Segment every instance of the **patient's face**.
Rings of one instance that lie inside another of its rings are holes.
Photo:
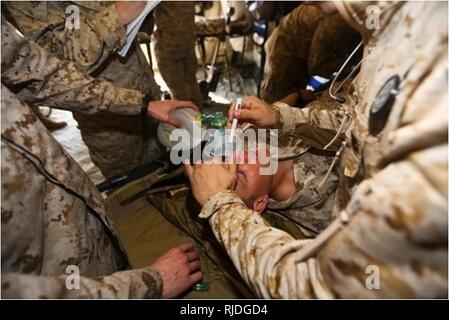
[[[257,161],[253,164],[249,164],[246,157],[245,164],[239,164],[237,168],[237,181],[235,191],[241,198],[249,208],[253,208],[253,204],[255,200],[261,197],[270,193],[272,184],[272,176],[266,175],[261,175],[260,170],[261,164]]]

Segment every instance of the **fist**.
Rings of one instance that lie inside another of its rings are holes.
[[[276,112],[272,106],[261,100],[255,97],[251,96],[247,97],[243,100],[241,109],[235,111],[235,105],[231,105],[228,114],[228,128],[234,118],[242,121],[250,123],[254,125],[258,128],[271,128],[275,126],[277,118]]]

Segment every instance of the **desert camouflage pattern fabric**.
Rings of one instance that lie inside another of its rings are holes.
[[[224,246],[241,275],[260,297],[271,298],[447,298],[448,286],[447,269],[448,265],[447,240],[448,213],[447,88],[447,3],[424,2],[379,2],[381,28],[374,30],[364,30],[365,8],[371,3],[337,2],[339,12],[362,32],[365,44],[363,65],[354,85],[350,103],[353,108],[351,126],[346,132],[345,146],[339,171],[340,175],[334,210],[337,219],[314,240],[295,240],[290,235],[267,224],[262,216],[245,207],[242,201],[231,191],[220,192],[212,196],[202,209],[201,217],[208,218],[216,237]],[[368,128],[371,106],[380,88],[392,75],[399,75],[403,81],[383,130],[376,135],[370,134]],[[292,122],[281,116],[281,125]],[[378,287],[373,279],[378,278]]]
[[[151,95],[154,100],[158,100],[160,96],[160,90],[154,80],[153,74],[140,47],[136,45],[131,48],[126,57],[122,58],[117,55],[116,51],[122,48],[126,40],[126,30],[118,21],[118,15],[114,3],[105,1],[81,1],[77,2],[61,1],[33,1],[17,2],[4,2],[8,17],[28,39],[32,40],[61,58],[76,62],[96,78],[103,78],[121,87],[137,90]],[[88,147],[92,161],[97,165],[106,177],[118,175],[158,157],[161,151],[156,139],[149,138],[155,134],[155,125],[154,121],[138,114],[126,117],[106,111],[93,115],[85,115],[75,111],[74,116],[78,123],[84,141]],[[66,30],[65,26],[66,18],[66,9],[70,12],[70,5],[75,5],[79,8],[80,16],[80,30]]]
[[[278,111],[282,110],[282,119],[284,120],[286,116],[295,119],[295,130],[302,133],[296,135],[287,124],[279,127],[278,144],[276,150],[271,150],[271,155],[275,160],[292,162],[296,193],[291,197],[283,201],[277,201],[270,198],[268,203],[267,210],[280,214],[293,221],[311,236],[315,236],[328,226],[333,218],[333,207],[338,181],[338,172],[339,154],[332,150],[338,142],[331,144],[327,151],[322,149],[334,138],[341,144],[344,135],[338,131],[340,126],[345,126],[342,115],[348,106],[328,102],[328,94],[323,94],[312,103],[301,109],[291,107],[283,103],[277,102],[274,106]],[[251,125],[245,124],[242,129],[247,130]],[[346,121],[346,127],[350,124]],[[320,131],[325,133],[320,135]]]
[[[327,17],[322,14],[317,7],[310,5],[300,5],[282,19],[279,25],[269,37],[265,45],[267,58],[264,69],[264,75],[261,87],[261,98],[269,103],[273,103],[280,100],[296,89],[305,89],[311,75],[319,75],[326,78],[330,78],[360,40],[360,36],[337,14]]]
[[[303,108],[293,108],[287,104],[282,102],[275,102],[272,106],[278,113],[283,122],[275,127],[278,131],[279,145],[286,147],[281,151],[281,156],[286,157],[290,154],[301,153],[301,149],[304,151],[311,147],[321,150],[338,151],[344,139],[344,133],[349,127],[352,110],[352,106],[348,103],[352,77],[348,82],[342,85],[342,89],[338,95],[345,98],[345,103],[339,103],[330,97],[328,90],[320,93],[314,101],[310,102]],[[339,83],[336,83],[337,88]]]
[[[327,154],[314,149],[301,154],[290,160],[283,161],[293,161],[293,174],[295,182],[295,194],[291,197],[283,201],[277,201],[270,198],[268,203],[267,210],[274,211],[289,218],[313,235],[316,235],[326,228],[332,220],[333,206],[338,179],[336,166],[331,167],[335,155],[331,154]],[[329,177],[325,177],[330,169]]]
[[[155,8],[154,14],[156,29],[154,33],[155,53],[159,69],[174,99],[191,101],[201,108],[202,100],[200,89],[196,78],[197,64],[195,49],[196,35],[194,18],[195,12],[194,3],[190,1],[164,1]]]
[[[118,271],[124,262],[105,230],[105,226],[113,232],[114,228],[106,213],[102,196],[81,168],[51,135],[27,105],[19,100],[5,85],[12,87],[26,83],[31,84],[23,98],[57,104],[64,109],[90,113],[99,110],[120,110],[131,114],[139,109],[127,104],[133,95],[138,98],[133,90],[117,88],[103,80],[93,79],[74,62],[62,62],[34,43],[25,39],[2,18],[2,91],[1,96],[2,140],[2,199],[1,214],[2,232],[1,236],[2,250],[2,298],[160,298],[162,287],[160,275],[150,267],[138,270]],[[73,266],[78,268],[80,276],[78,289],[69,289],[66,283]],[[114,100],[107,99],[108,95],[117,96]],[[87,93],[91,99],[86,101]]]
[[[19,98],[29,104],[45,104],[67,110],[71,110],[90,115],[104,111],[128,116],[139,114],[141,109],[142,101],[141,93],[135,90],[117,87],[107,81],[93,78],[76,63],[65,60],[61,60],[33,42],[26,39],[9,23],[2,19],[1,31],[2,39],[1,47],[2,67],[2,82],[16,90]]]
[[[93,208],[107,225],[111,226],[104,209],[103,199],[82,169],[63,149],[40,122],[28,106],[24,104],[2,84],[1,114],[2,118],[2,200],[1,215],[2,231],[1,235],[2,249],[2,298],[157,298],[161,296],[162,285],[159,273],[150,268],[135,270],[119,271],[120,260],[118,255],[104,231],[102,224],[89,212],[87,206]],[[35,162],[31,161],[12,145],[4,142],[4,137],[31,153],[41,162],[46,171],[55,177],[63,184],[64,188],[49,182],[36,166]],[[73,267],[78,268],[80,277],[79,287],[75,287],[76,283],[71,281]],[[79,200],[64,189],[65,187],[76,192],[83,197]]]
[[[278,160],[293,160],[296,193],[290,198],[280,202],[270,199],[268,209],[287,217],[315,236],[327,227],[334,218],[333,210],[339,175],[338,170],[340,158],[340,146],[344,139],[344,132],[349,127],[351,106],[347,103],[339,104],[329,96],[330,92],[326,91],[318,95],[317,99],[309,103],[303,108],[293,108],[283,102],[277,102],[272,105],[277,111],[282,122],[277,126],[279,131],[278,142]],[[342,84],[342,91],[338,94],[348,99],[350,83]]]

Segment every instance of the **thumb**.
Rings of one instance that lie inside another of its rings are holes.
[[[258,120],[257,116],[258,114],[259,113],[255,110],[245,109],[241,109],[234,111],[234,117],[240,120],[244,120],[250,122]]]
[[[237,175],[237,153],[233,153],[230,163],[226,166],[228,173],[233,177],[234,181]],[[231,189],[234,189],[235,185],[235,180],[234,183],[231,187]]]
[[[181,124],[175,117],[171,116],[167,119],[166,123],[170,124],[175,127],[177,128],[181,128],[182,126]]]
[[[186,172],[189,178],[190,177],[193,175],[193,168],[191,164],[187,163],[184,164]]]
[[[233,162],[229,164],[228,169],[230,173],[234,176],[237,174],[237,164],[235,160]]]
[[[195,110],[199,112],[199,107],[194,104],[193,102],[189,101],[177,100],[173,100],[173,110],[184,108],[190,108]]]
[[[231,128],[232,123],[234,115],[235,105],[236,104],[231,104],[231,105],[228,111],[227,128]]]

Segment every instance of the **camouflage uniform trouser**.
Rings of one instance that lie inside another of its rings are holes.
[[[337,14],[325,18],[316,7],[308,5],[301,5],[282,19],[279,25],[270,36],[265,46],[267,58],[264,72],[264,76],[261,86],[261,98],[269,103],[278,101],[286,96],[293,90],[300,88],[305,88],[311,75],[318,75],[329,78],[337,69],[360,40],[358,33],[354,30]]]
[[[195,54],[193,50],[186,57],[170,59],[170,57],[156,50],[156,54],[159,70],[171,92],[173,99],[193,101],[196,105],[201,107],[202,99],[196,76],[197,62]]]
[[[159,4],[154,13],[156,28],[154,35],[155,49],[155,53],[160,73],[169,88],[174,99],[192,101],[201,108],[202,99],[200,89],[196,78],[197,64],[195,49],[196,34],[195,30],[194,17],[195,13],[193,1],[184,2],[170,1]]]

